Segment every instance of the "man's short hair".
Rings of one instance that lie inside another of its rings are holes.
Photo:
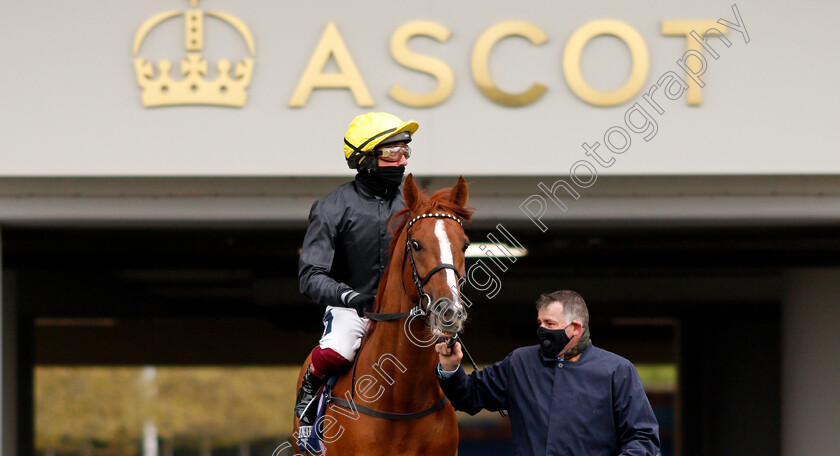
[[[564,316],[569,324],[574,320],[580,321],[585,329],[589,327],[589,313],[585,302],[581,295],[574,291],[570,290],[558,290],[550,293],[542,293],[536,302],[536,309],[538,311],[550,305],[551,303],[558,302],[562,305]]]

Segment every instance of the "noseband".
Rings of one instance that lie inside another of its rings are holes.
[[[406,230],[406,241],[405,248],[412,272],[412,277],[418,292],[419,300],[415,307],[422,316],[427,312],[423,308],[422,303],[424,296],[429,302],[426,304],[431,304],[431,297],[424,291],[423,287],[427,284],[434,274],[442,270],[447,269],[453,270],[459,280],[461,277],[460,272],[453,264],[441,263],[430,270],[422,280],[418,273],[413,256],[413,252],[411,248],[408,232],[415,222],[422,219],[429,218],[446,218],[454,220],[463,228],[463,225],[460,219],[450,214],[437,212],[422,214],[411,219],[407,225]]]
[[[428,218],[446,218],[454,220],[463,228],[463,222],[457,217],[450,214],[439,212],[422,214],[410,219],[405,229],[406,233],[405,254],[403,260],[403,268],[407,257],[411,267],[412,277],[418,292],[419,299],[410,312],[396,313],[374,313],[366,312],[366,315],[369,319],[377,321],[389,321],[408,317],[414,315],[423,316],[427,316],[427,309],[422,305],[424,298],[427,300],[426,307],[431,306],[431,297],[425,292],[423,287],[429,282],[433,275],[442,270],[447,269],[454,271],[455,275],[460,279],[461,275],[456,266],[448,263],[443,263],[439,264],[433,268],[421,279],[416,267],[410,242],[411,239],[408,232],[413,225],[420,220]]]

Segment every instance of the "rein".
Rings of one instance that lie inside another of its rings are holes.
[[[460,272],[453,264],[443,263],[434,267],[421,280],[413,256],[408,231],[417,221],[428,218],[446,218],[454,220],[463,228],[463,222],[455,216],[447,213],[436,212],[421,214],[411,219],[406,226],[406,242],[402,268],[404,268],[406,257],[408,257],[412,272],[412,277],[420,298],[410,311],[398,313],[375,313],[365,311],[365,316],[370,320],[383,322],[388,321],[393,321],[418,315],[426,325],[430,326],[427,316],[427,311],[422,304],[424,296],[427,300],[427,307],[431,306],[431,298],[423,289],[433,275],[445,269],[452,269],[458,278],[461,278]],[[372,417],[393,420],[409,420],[418,419],[432,414],[442,409],[448,400],[445,395],[431,407],[417,412],[403,413],[397,413],[383,412],[333,396],[332,391],[328,390],[326,394],[326,402],[363,413]],[[357,356],[353,365],[351,387],[351,400],[354,395],[355,376]]]

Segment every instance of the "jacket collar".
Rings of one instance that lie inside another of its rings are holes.
[[[403,184],[401,184],[394,193],[383,196],[379,196],[374,194],[367,189],[366,189],[364,185],[360,184],[358,180],[354,179],[352,183],[357,193],[363,197],[367,199],[382,199],[391,200],[395,197],[402,194],[402,188]]]
[[[539,345],[537,345],[537,349],[538,355],[541,361],[546,364],[553,364],[557,363],[560,358],[556,357],[546,357],[539,348]],[[580,362],[583,360],[587,353],[593,345],[591,342],[581,351],[579,358],[574,362]]]

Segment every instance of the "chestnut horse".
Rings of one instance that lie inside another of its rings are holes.
[[[338,379],[332,391],[334,402],[328,403],[324,417],[316,425],[324,437],[323,447],[328,455],[456,455],[459,438],[455,412],[440,388],[435,373],[438,357],[432,346],[438,336],[452,337],[462,330],[467,315],[460,299],[458,279],[464,274],[467,239],[460,221],[469,221],[472,211],[466,204],[468,193],[466,182],[460,177],[453,189],[443,189],[428,197],[419,192],[410,173],[402,186],[406,207],[391,219],[393,230],[390,262],[380,282],[373,311],[368,313],[371,323],[352,368]],[[299,421],[295,417],[293,430],[297,436]],[[298,388],[304,371],[300,372]],[[295,441],[293,449],[300,451]],[[302,368],[309,365],[308,357]]]

